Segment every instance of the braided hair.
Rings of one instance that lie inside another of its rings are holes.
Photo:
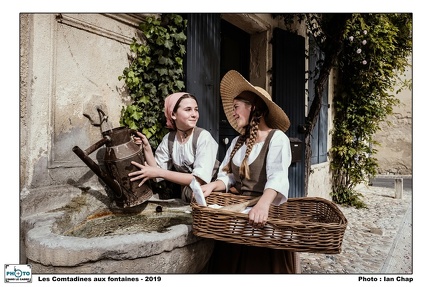
[[[244,91],[233,99],[238,100],[252,106],[251,112],[249,118],[249,123],[245,127],[244,133],[240,135],[230,155],[230,159],[226,166],[223,167],[223,171],[230,173],[232,172],[231,166],[232,160],[235,154],[247,140],[247,144],[245,156],[241,163],[239,172],[241,180],[242,178],[250,179],[250,173],[249,169],[248,158],[256,141],[258,133],[258,127],[260,120],[264,115],[265,119],[268,115],[268,109],[266,105],[262,99],[255,94],[248,91]]]

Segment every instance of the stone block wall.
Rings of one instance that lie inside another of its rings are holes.
[[[408,89],[405,89],[395,96],[400,100],[400,105],[393,108],[393,114],[387,118],[388,123],[382,123],[380,131],[376,134],[374,139],[381,144],[373,147],[378,150],[376,156],[379,166],[378,173],[382,175],[412,175],[413,169],[413,95],[412,91]],[[406,79],[412,79],[412,68],[409,68],[403,76]],[[400,88],[399,87],[395,87],[395,91]]]

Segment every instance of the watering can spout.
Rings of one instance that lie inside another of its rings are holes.
[[[121,194],[121,189],[118,183],[113,178],[108,176],[100,167],[100,166],[93,161],[88,155],[100,147],[108,141],[108,139],[103,139],[95,144],[84,151],[78,146],[74,146],[72,150],[106,185],[113,190],[114,194]]]

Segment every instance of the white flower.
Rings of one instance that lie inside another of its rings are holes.
[[[363,40],[362,43],[364,45],[366,45],[367,41],[368,40]]]
[[[361,48],[357,49],[356,53],[357,51],[357,54],[359,54],[363,51],[360,49]]]
[[[363,34],[366,35],[367,33],[367,31],[365,30],[363,30]]]
[[[362,62],[363,65],[366,65],[367,63],[366,59],[365,61],[364,59]]]
[[[350,36],[349,39],[350,42],[353,42],[354,38],[353,36]]]

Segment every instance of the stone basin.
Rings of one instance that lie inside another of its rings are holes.
[[[25,244],[27,260],[35,274],[54,273],[91,273],[104,274],[121,273],[125,274],[174,273],[199,273],[205,266],[213,249],[213,241],[194,236],[192,232],[192,217],[190,206],[178,199],[162,200],[154,198],[140,205],[126,210],[110,207],[89,194],[83,193],[61,208],[57,208],[46,212],[28,217],[23,220],[27,230],[25,234]]]

